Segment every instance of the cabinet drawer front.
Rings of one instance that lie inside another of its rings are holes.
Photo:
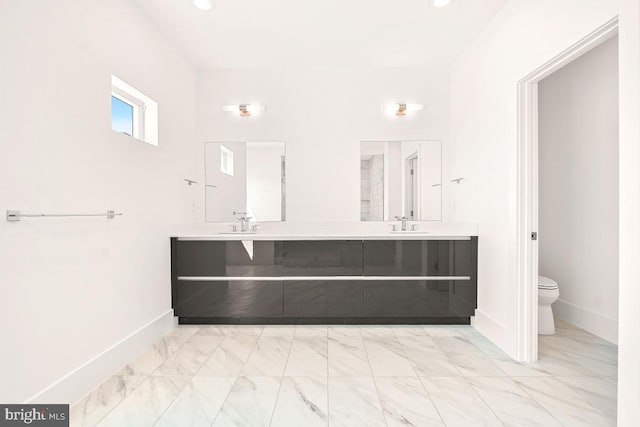
[[[362,257],[362,241],[350,241],[285,241],[283,248],[283,276],[302,276],[306,277],[319,276],[358,276],[363,274]]]
[[[228,241],[225,246],[226,248],[226,275],[230,277],[276,277],[282,275],[282,261],[283,242],[279,241]]]
[[[277,277],[282,275],[282,242],[266,241],[195,241],[173,239],[172,267],[174,276],[179,277]]]
[[[183,241],[176,239],[172,239],[172,275],[177,276],[226,276],[226,257],[225,242],[213,241]]]
[[[294,281],[284,281],[284,317],[301,319],[308,318],[350,318],[363,316],[363,282],[356,280],[343,281],[337,280],[318,281],[312,280]]]
[[[423,281],[419,280],[405,281],[364,281],[364,316],[376,318],[442,317],[466,317],[473,316],[476,308],[475,295],[475,285],[468,281]]]
[[[436,240],[424,241],[403,240],[393,241],[364,241],[364,275],[369,276],[470,276],[475,269],[474,249],[475,241],[471,240],[440,241]]]
[[[211,282],[180,282],[177,287],[173,303],[175,315],[183,317],[248,317],[281,318],[283,314],[283,295],[282,282],[274,281],[215,281]]]

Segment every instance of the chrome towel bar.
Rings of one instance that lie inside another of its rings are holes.
[[[104,213],[88,214],[25,214],[18,210],[6,210],[6,221],[13,222],[20,221],[21,218],[26,217],[105,217],[108,219],[112,219],[116,216],[122,216],[124,213],[118,213],[112,210],[108,210]]]

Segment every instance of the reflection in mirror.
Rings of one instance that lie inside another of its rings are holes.
[[[442,190],[441,141],[369,141],[361,143],[360,169],[361,175],[361,221],[384,221],[393,220],[397,217],[406,217],[410,220],[441,220]]]
[[[222,221],[234,221],[244,213],[254,221],[285,221],[285,144],[281,142],[212,142],[205,144],[205,214],[207,222]]]

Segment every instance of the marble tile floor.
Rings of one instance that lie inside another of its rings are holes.
[[[539,338],[540,358],[535,364],[516,363],[471,326],[180,326],[71,407],[71,425],[130,427],[161,426],[247,426],[349,426],[461,426],[616,426],[617,347],[569,324],[558,321],[556,335]]]

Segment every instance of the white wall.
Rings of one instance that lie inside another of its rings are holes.
[[[539,145],[538,149],[539,177],[539,273],[559,282],[560,298],[554,305],[555,316],[613,342],[618,342],[618,223],[619,202],[618,191],[619,170],[618,165],[618,39],[616,36],[539,82]]]
[[[350,69],[252,70],[223,70],[200,73],[198,81],[198,124],[200,141],[244,140],[263,141],[285,141],[287,154],[287,221],[358,221],[360,217],[360,140],[443,140],[447,158],[449,110],[448,70],[416,69],[366,70]],[[380,111],[382,104],[400,100],[425,103],[426,110],[403,117],[389,116]],[[267,105],[267,112],[258,116],[248,118],[221,111],[224,104],[253,103]]]
[[[618,14],[618,2],[611,0],[510,0],[478,38],[460,57],[452,71],[452,111],[451,115],[453,150],[452,174],[464,178],[460,185],[453,185],[452,194],[453,219],[460,221],[476,221],[480,223],[478,288],[478,308],[474,325],[514,357],[517,352],[517,280],[516,271],[517,107],[517,82]]]
[[[428,141],[421,144],[422,166],[420,173],[423,185],[422,192],[422,218],[432,220],[437,220],[441,218],[442,214],[442,170],[441,153],[442,149],[440,141]]]
[[[183,178],[194,178],[195,157],[195,73],[129,0],[44,0],[40,1],[0,1],[0,196],[0,213],[12,208],[34,213],[88,213],[116,209],[125,215],[112,220],[86,218],[26,219],[17,223],[0,222],[0,285],[3,303],[0,312],[0,402],[23,402],[121,340],[170,310],[170,253],[166,224],[191,221],[196,187],[187,187]],[[160,128],[158,148],[110,130],[110,89],[112,72],[159,102]],[[43,399],[51,402],[69,403],[89,390],[74,387],[63,394],[49,393]]]

